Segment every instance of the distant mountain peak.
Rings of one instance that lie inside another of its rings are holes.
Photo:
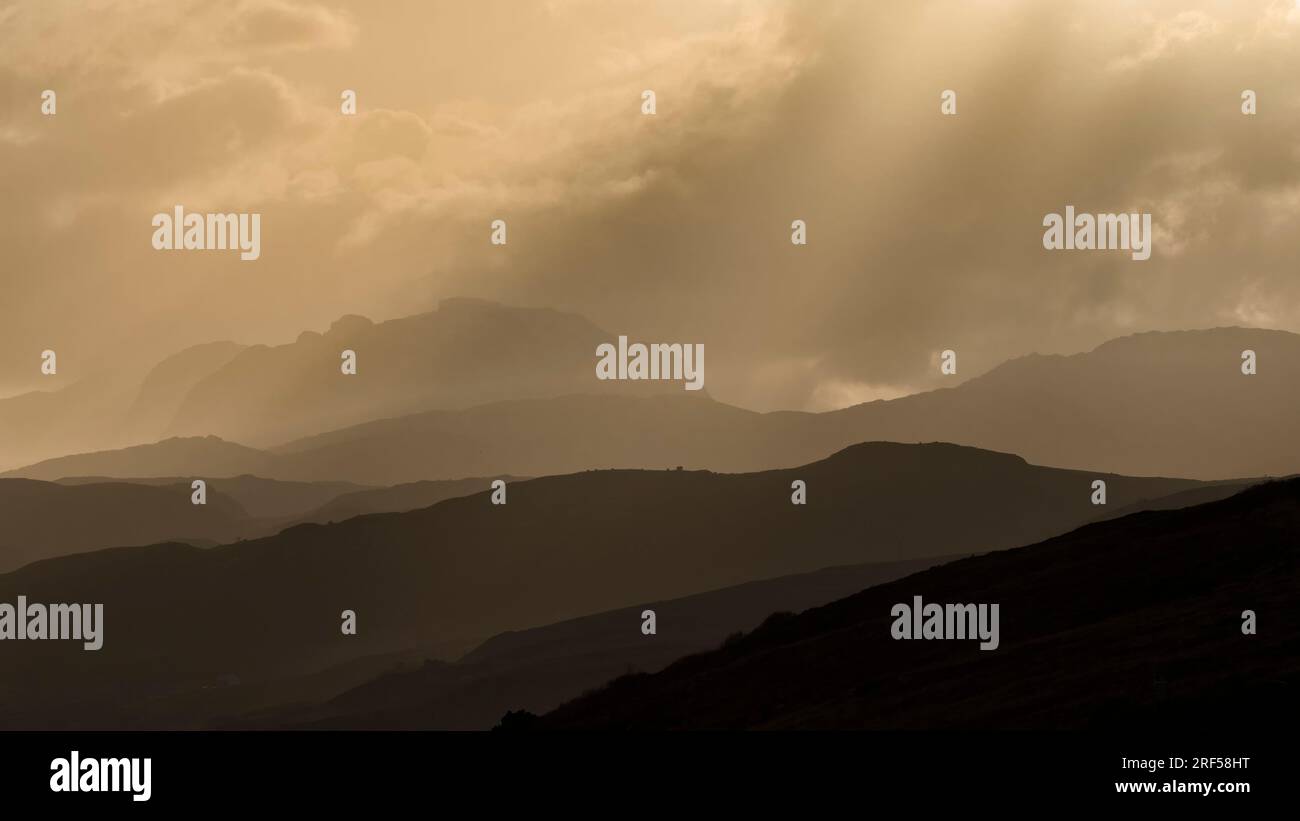
[[[871,458],[883,454],[917,454],[940,455],[951,460],[960,458],[985,462],[1003,462],[1016,465],[1027,465],[1026,460],[1016,454],[1002,452],[966,445],[943,441],[914,442],[868,441],[850,445],[831,455],[827,460]]]
[[[1133,333],[1108,340],[1095,347],[1091,352],[1112,351],[1126,349],[1153,343],[1163,346],[1171,344],[1195,342],[1235,342],[1242,339],[1255,338],[1259,339],[1270,338],[1297,337],[1293,333],[1282,330],[1243,326],[1218,326],[1210,328],[1159,330],[1151,330]]]
[[[347,314],[335,320],[329,327],[325,335],[329,337],[350,335],[373,327],[375,323],[367,317],[354,314]]]

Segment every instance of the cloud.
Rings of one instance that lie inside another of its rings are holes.
[[[892,400],[914,393],[915,389],[909,386],[878,385],[844,380],[832,380],[816,385],[806,410],[817,412],[838,409],[867,402]]]
[[[1192,42],[1200,38],[1212,36],[1220,30],[1220,25],[1213,17],[1204,11],[1193,9],[1179,12],[1168,18],[1152,22],[1149,17],[1144,27],[1146,36],[1136,52],[1115,58],[1107,67],[1112,70],[1128,71],[1165,57],[1171,50]]]
[[[711,395],[761,409],[825,407],[941,385],[932,351],[956,349],[964,379],[1021,353],[1083,351],[1120,332],[1247,321],[1300,330],[1300,284],[1294,276],[1294,236],[1300,234],[1300,97],[1293,3],[918,3],[672,2],[248,3],[17,4],[0,14],[0,173],[12,189],[0,234],[11,255],[0,313],[0,389],[30,379],[28,349],[57,345],[70,373],[105,357],[159,358],[182,346],[217,338],[280,342],[349,312],[384,318],[431,308],[442,296],[471,295],[579,311],[614,333],[708,344]],[[254,266],[208,256],[160,255],[147,247],[150,214],[179,202],[194,208],[263,212],[263,258]],[[1044,252],[1040,220],[1068,204],[1090,211],[1150,210],[1157,234],[1153,259],[1136,264],[1124,254]],[[39,116],[40,89],[59,90],[59,115]],[[958,91],[958,116],[939,116],[939,91]],[[509,245],[489,245],[489,222],[508,220]],[[1259,115],[1240,114],[1241,89],[1259,92]],[[358,115],[339,114],[341,89],[358,91]],[[791,220],[808,222],[809,245],[789,244]],[[640,114],[641,91],[657,92],[658,114]]]
[[[348,18],[322,6],[293,4],[279,0],[240,0],[232,13],[225,15],[216,31],[214,42],[234,49],[262,52],[327,48],[345,48],[351,45],[355,36],[355,28]]]

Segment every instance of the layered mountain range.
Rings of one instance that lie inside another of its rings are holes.
[[[592,471],[506,483],[506,505],[493,504],[489,488],[405,512],[366,514],[330,524],[300,524],[271,536],[204,548],[175,542],[110,548],[37,561],[0,576],[0,600],[97,602],[104,605],[108,627],[103,649],[92,653],[62,641],[7,645],[0,689],[9,694],[0,724],[23,726],[58,715],[112,726],[154,720],[169,726],[168,699],[215,688],[228,681],[269,683],[419,648],[472,645],[501,631],[524,629],[649,601],[677,598],[729,586],[838,566],[923,560],[1015,547],[1094,521],[1109,507],[1160,505],[1169,494],[1210,487],[1194,481],[1100,475],[1109,488],[1106,508],[1092,503],[1094,473],[1032,466],[1018,457],[953,445],[869,443],[797,468],[740,474],[669,470]],[[107,485],[166,495],[177,516],[199,516],[180,486]],[[103,485],[28,483],[53,493],[93,492]],[[339,617],[349,609],[359,618],[356,636],[342,634]],[[807,504],[791,503],[794,482],[805,483]],[[40,516],[25,531],[43,533]]]
[[[820,413],[749,411],[682,390],[673,383],[600,381],[595,378],[595,346],[613,337],[581,317],[547,310],[510,308],[474,300],[448,300],[436,312],[380,323],[346,316],[323,334],[303,333],[295,343],[275,347],[216,344],[187,350],[161,363],[145,380],[136,401],[117,416],[126,439],[110,448],[24,459],[56,439],[52,431],[81,425],[75,407],[95,405],[57,392],[0,400],[0,418],[6,423],[5,476],[44,479],[97,475],[119,478],[165,476],[225,477],[246,474],[291,481],[328,480],[380,485],[504,474],[543,475],[591,469],[675,466],[722,471],[756,471],[807,463],[861,441],[946,441],[1021,455],[1035,464],[1209,480],[1291,474],[1300,448],[1292,422],[1300,413],[1300,336],[1286,332],[1239,328],[1147,333],[1116,339],[1084,354],[1022,357],[952,387]],[[358,374],[342,375],[338,355],[345,349],[358,354]],[[1257,356],[1257,373],[1242,373],[1241,354],[1249,349]]]
[[[1291,682],[1293,671],[1254,654],[1283,652],[1296,634],[1283,618],[1277,581],[1292,576],[1294,483],[1267,480],[1295,472],[1300,385],[1300,335],[1244,328],[1135,334],[1071,356],[1025,356],[943,389],[821,413],[749,411],[670,384],[597,381],[594,351],[612,335],[574,314],[450,299],[432,313],[379,323],[353,316],[282,346],[209,343],[170,356],[137,383],[104,374],[57,390],[1,400],[0,602],[99,602],[106,612],[102,650],[64,642],[4,642],[0,679],[0,727],[488,727],[512,710],[508,727],[921,726],[975,724],[1073,727],[1068,704],[1085,704],[1085,722],[1104,722],[1150,705],[1138,690],[1098,702],[1104,679],[1058,660],[1064,646],[1123,683],[1152,669],[1166,682],[1222,651],[1242,674]],[[958,648],[881,645],[879,606],[908,588],[933,596],[999,597],[1013,617],[1042,619],[1033,628],[1008,620],[1008,650],[993,664]],[[1254,692],[1238,678],[1189,673],[1186,708]],[[1214,633],[1250,606],[1267,613],[1281,632],[1246,646]],[[1013,695],[1018,713],[945,689],[934,669]],[[727,705],[733,663],[767,684]],[[566,705],[560,705],[628,670],[645,672]],[[656,611],[661,631],[642,634],[640,614]],[[357,354],[357,375],[340,372],[340,351]],[[1242,351],[1254,352],[1256,373],[1242,371]],[[194,481],[204,481],[205,504],[193,504]],[[1070,603],[1071,584],[1086,590],[1084,604]],[[1165,632],[1142,633],[1146,617]]]

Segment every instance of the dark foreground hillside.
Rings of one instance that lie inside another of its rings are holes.
[[[833,728],[1174,728],[1264,730],[1295,727],[1300,669],[1300,575],[1300,479],[1260,485],[1228,499],[1179,510],[1147,512],[1091,525],[1032,546],[955,561],[794,616],[774,616],[751,634],[711,652],[686,658],[657,674],[627,676],[536,720],[514,716],[506,724],[550,729]],[[1000,649],[982,652],[975,641],[892,640],[890,607],[918,595],[934,603],[1000,603]],[[1242,610],[1256,611],[1258,634],[1242,635]]]
[[[495,636],[455,662],[432,660],[388,672],[320,704],[300,703],[289,708],[280,707],[227,722],[232,728],[301,727],[317,729],[490,729],[505,710],[522,707],[540,713],[630,670],[657,671],[686,654],[717,647],[728,635],[757,626],[773,609],[804,610],[879,583],[900,578],[946,560],[934,558],[839,567],[754,582],[667,601],[651,602],[522,631],[512,631]],[[652,608],[663,627],[662,634],[646,635],[639,629],[643,611]]]

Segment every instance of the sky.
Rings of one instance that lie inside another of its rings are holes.
[[[614,336],[707,345],[710,395],[749,408],[822,410],[947,385],[936,364],[943,349],[956,350],[960,380],[1027,353],[1073,353],[1135,331],[1242,325],[1300,331],[1300,14],[1297,2],[852,2],[752,0],[485,0],[481,2],[35,2],[0,3],[0,397],[39,387],[40,351],[57,350],[61,372],[76,377],[149,365],[189,345],[221,339],[279,345],[351,313],[378,321],[431,310],[445,297],[470,296],[581,313]],[[261,257],[155,251],[151,218],[180,204],[188,211],[261,213]],[[1123,251],[1045,251],[1042,218],[1070,204],[1082,212],[1150,212],[1155,230],[1152,258],[1139,262]],[[806,221],[808,245],[791,245],[791,221]],[[507,245],[490,244],[493,219],[508,223]],[[357,115],[340,113],[342,90],[357,92]],[[41,114],[43,90],[57,92],[57,114]],[[942,115],[940,94],[956,91],[957,114]],[[1257,93],[1257,114],[1241,113],[1242,90]],[[645,89],[656,92],[656,114],[641,113]]]

